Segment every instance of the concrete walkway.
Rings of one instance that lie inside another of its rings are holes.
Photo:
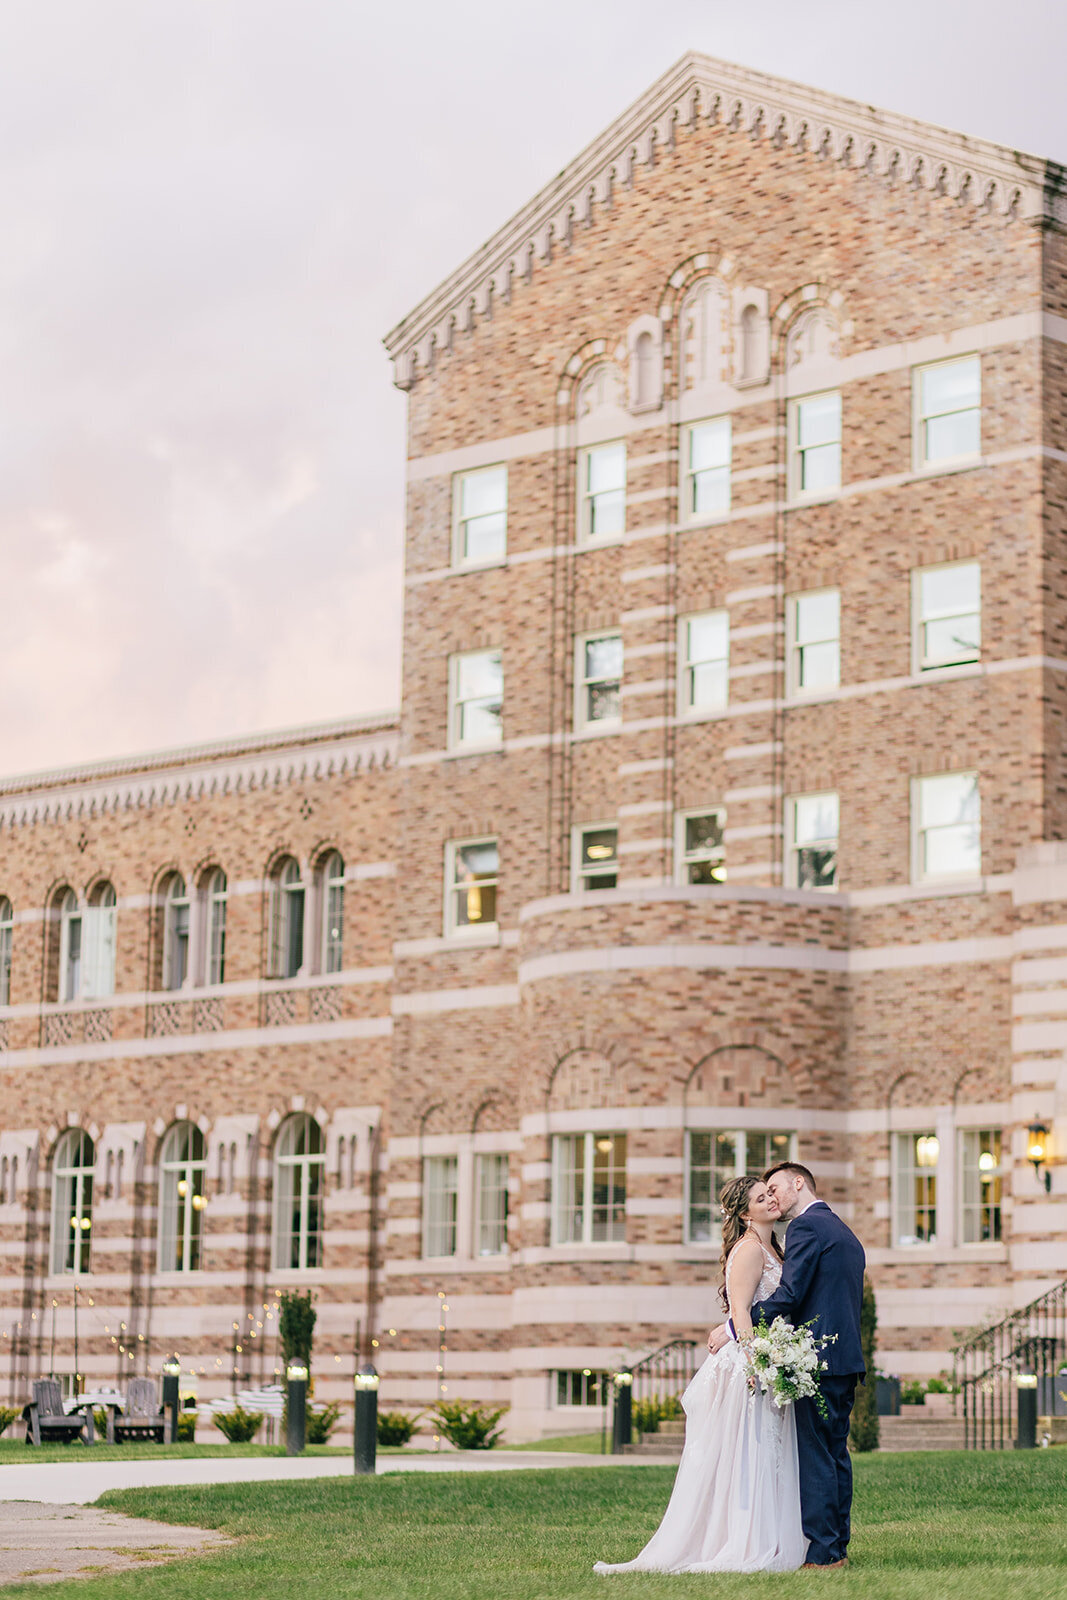
[[[67,1578],[136,1569],[226,1545],[231,1542],[216,1532],[185,1526],[172,1526],[104,1511],[15,1502],[0,1505],[0,1585],[18,1582],[48,1583]]]
[[[0,1467],[0,1502],[27,1501],[66,1505],[89,1505],[107,1490],[248,1482],[300,1481],[324,1477],[350,1477],[353,1473],[352,1458],[348,1454],[329,1457],[251,1457],[188,1459],[86,1461],[32,1464]],[[558,1452],[490,1451],[378,1456],[377,1473],[525,1470],[534,1468],[595,1467],[611,1465],[638,1466],[660,1463],[653,1457],[624,1457]],[[674,1466],[676,1458],[663,1458]]]

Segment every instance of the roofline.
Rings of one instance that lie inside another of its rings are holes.
[[[782,145],[823,150],[838,164],[864,168],[874,179],[901,181],[1036,224],[1067,227],[1067,169],[1056,162],[690,51],[676,63],[501,228],[392,329],[383,340],[394,362],[394,381],[405,390],[432,364],[434,350],[448,348],[456,329],[468,330],[478,316],[488,315],[493,298],[508,300],[513,280],[530,277],[536,263],[550,261],[554,245],[567,247],[575,221],[591,221],[595,206],[609,206],[614,185],[633,183],[638,167],[652,163],[657,149],[672,148],[676,130],[702,119],[722,123],[748,138],[767,137]]]

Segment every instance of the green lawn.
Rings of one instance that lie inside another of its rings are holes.
[[[57,1600],[261,1600],[278,1595],[321,1595],[326,1600],[599,1600],[616,1592],[641,1600],[736,1600],[789,1600],[839,1588],[857,1600],[1060,1600],[1067,1591],[1067,1450],[973,1455],[958,1453],[873,1455],[857,1460],[856,1530],[851,1570],[834,1574],[594,1577],[590,1569],[595,1559],[631,1557],[657,1524],[673,1478],[671,1468],[642,1466],[442,1475],[398,1474],[377,1478],[109,1493],[99,1503],[124,1512],[222,1529],[240,1541],[232,1549],[154,1569],[49,1586]]]
[[[505,1446],[510,1450],[548,1452],[571,1452],[595,1454],[602,1454],[602,1436],[599,1431],[594,1433],[584,1433],[553,1436],[517,1445]],[[610,1455],[611,1443],[610,1431],[606,1439],[607,1451]]]

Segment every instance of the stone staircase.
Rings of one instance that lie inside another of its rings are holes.
[[[965,1444],[963,1419],[947,1415],[933,1415],[923,1406],[903,1407],[899,1416],[881,1416],[880,1421],[880,1449],[889,1452],[942,1450],[962,1450]],[[685,1421],[661,1421],[657,1431],[635,1435],[635,1441],[623,1452],[633,1456],[676,1460],[680,1459],[684,1445]]]
[[[684,1419],[672,1420],[661,1420],[656,1432],[636,1433],[634,1442],[623,1448],[626,1455],[676,1460],[680,1459],[684,1447],[685,1425]]]

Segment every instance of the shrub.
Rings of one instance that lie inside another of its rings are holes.
[[[876,1451],[880,1442],[880,1425],[877,1407],[876,1349],[877,1315],[874,1291],[869,1278],[864,1276],[860,1316],[860,1336],[867,1376],[866,1382],[857,1386],[851,1418],[849,1443],[854,1452]]]
[[[310,1372],[313,1335],[317,1314],[313,1305],[311,1292],[286,1291],[280,1296],[278,1305],[279,1335],[282,1349],[283,1365],[292,1362],[300,1362],[308,1366]]]
[[[340,1405],[331,1401],[319,1410],[309,1410],[306,1416],[305,1439],[307,1444],[323,1445],[327,1443],[340,1415]]]
[[[18,1419],[21,1415],[21,1409],[5,1406],[0,1406],[0,1435],[2,1435],[12,1423]]]
[[[474,1405],[466,1406],[459,1402],[441,1402],[432,1416],[434,1423],[442,1435],[458,1449],[491,1449],[498,1444],[503,1435],[503,1429],[497,1429],[496,1425],[509,1407],[491,1408]]]
[[[409,1414],[399,1411],[378,1412],[377,1423],[377,1443],[382,1446],[403,1446],[410,1442],[422,1414]]]
[[[179,1411],[177,1437],[178,1442],[194,1442],[198,1416],[198,1412],[194,1409]]]
[[[926,1386],[926,1394],[954,1394],[958,1392],[957,1388],[948,1378],[939,1376],[929,1380]]]
[[[263,1413],[248,1412],[236,1403],[231,1411],[223,1413],[216,1413],[213,1417],[213,1423],[231,1443],[246,1443],[251,1441],[263,1422]]]
[[[93,1410],[93,1416],[95,1435],[97,1440],[105,1439],[107,1428],[107,1410],[103,1407],[95,1407]],[[2,1433],[2,1428],[0,1428],[0,1433]]]
[[[635,1430],[643,1433],[650,1432],[658,1432],[660,1421],[680,1419],[684,1415],[680,1396],[676,1395],[655,1396],[647,1400],[634,1401],[632,1407],[632,1425]]]
[[[919,1379],[902,1384],[901,1393],[901,1405],[922,1405],[926,1387]]]

